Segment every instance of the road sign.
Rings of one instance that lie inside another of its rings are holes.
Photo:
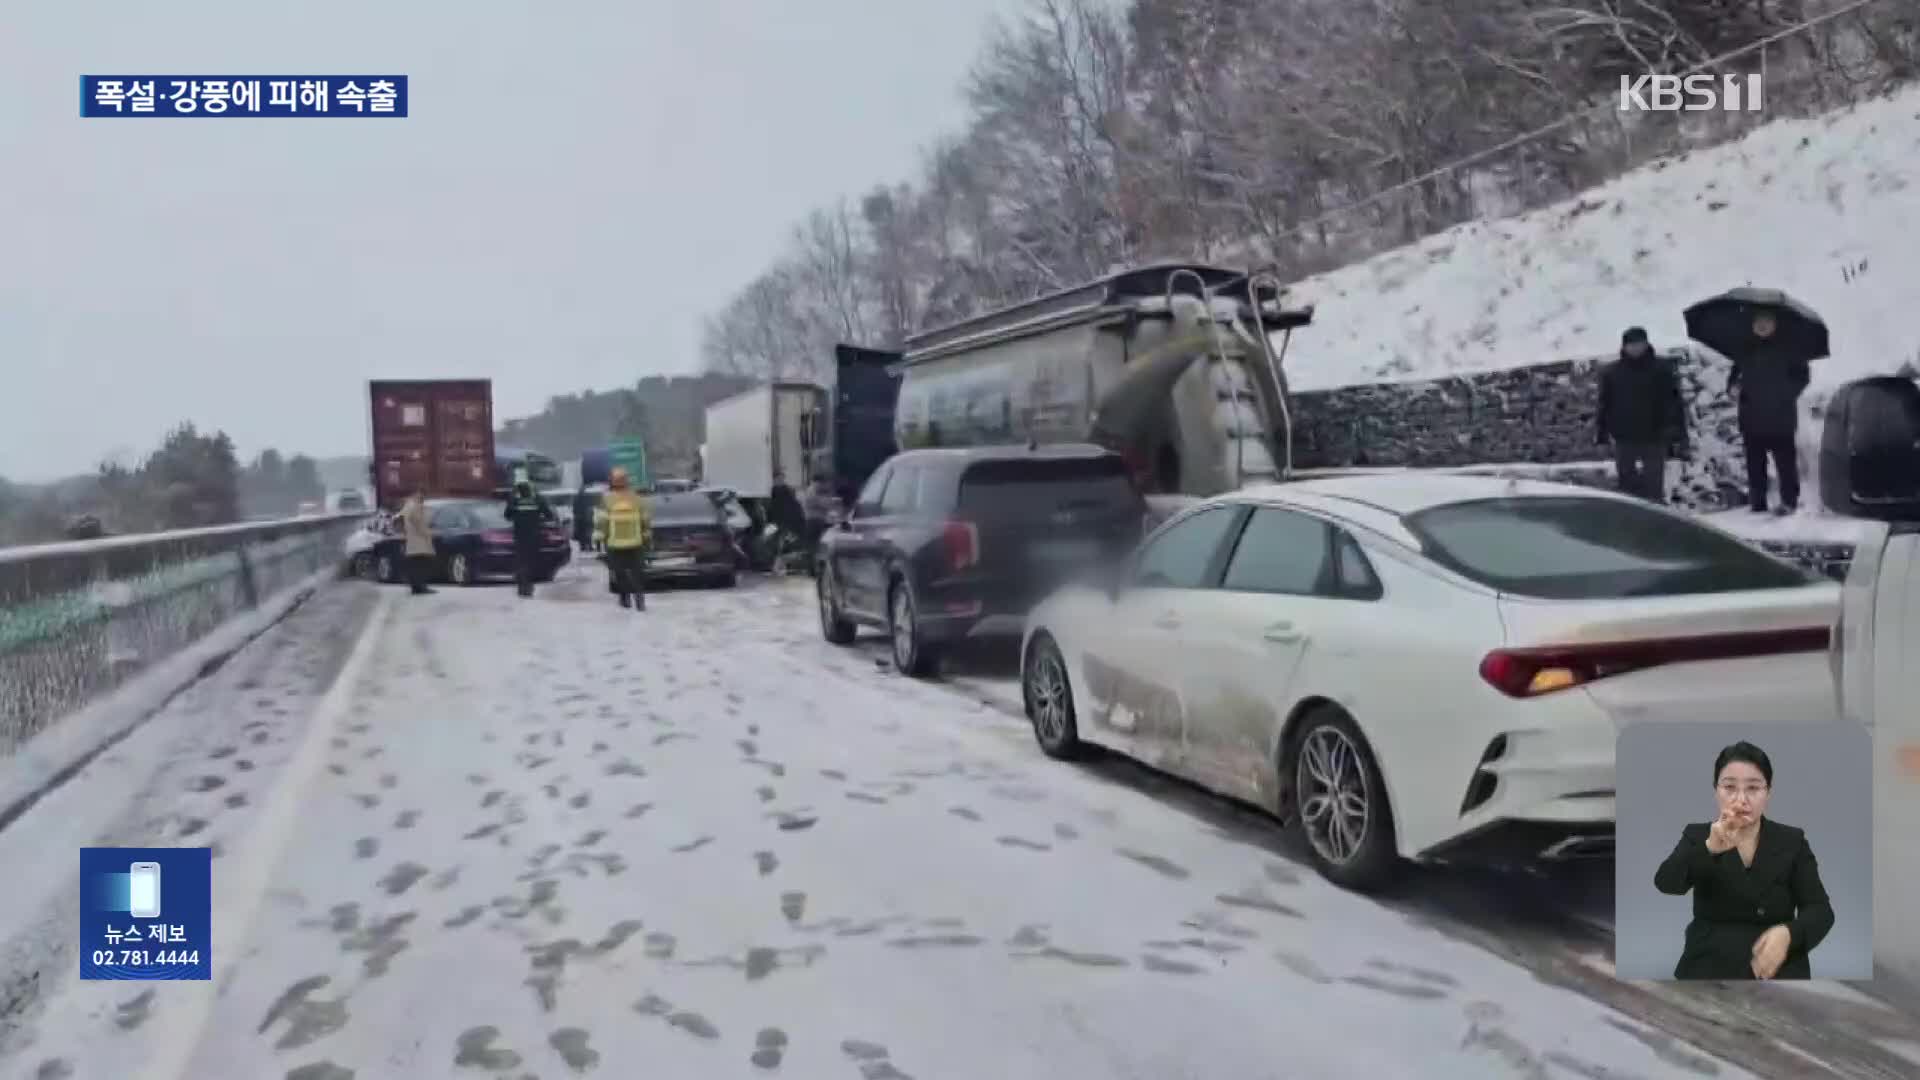
[[[647,468],[646,448],[642,439],[620,439],[610,442],[608,448],[610,467],[622,467],[627,470],[630,484],[634,489],[643,490],[651,486]]]

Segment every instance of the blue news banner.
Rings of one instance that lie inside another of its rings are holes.
[[[80,977],[84,980],[209,980],[211,976],[211,848],[80,848]]]
[[[253,75],[201,76],[179,75],[81,75],[81,118],[178,117],[360,117],[403,118],[408,115],[408,78],[403,75]]]

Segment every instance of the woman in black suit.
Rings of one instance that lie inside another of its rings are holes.
[[[1675,970],[1676,980],[1811,979],[1810,953],[1831,930],[1835,917],[1804,831],[1764,817],[1774,773],[1770,760],[1760,748],[1742,740],[1722,749],[1713,768],[1719,815],[1713,823],[1686,825],[1678,844],[1655,872],[1655,885],[1663,894],[1693,894],[1693,917],[1686,930],[1684,948]]]

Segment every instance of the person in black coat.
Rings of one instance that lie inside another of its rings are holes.
[[[1693,892],[1693,915],[1673,977],[1684,980],[1811,979],[1810,954],[1832,929],[1836,918],[1805,832],[1764,817],[1773,779],[1772,763],[1762,749],[1742,740],[1723,749],[1715,760],[1715,788],[1720,814],[1712,823],[1686,825],[1673,852],[1661,863],[1653,879],[1657,889],[1672,896]]]
[[[1614,448],[1617,483],[1621,491],[1661,503],[1666,502],[1665,469],[1669,454],[1685,446],[1686,419],[1677,372],[1653,352],[1645,330],[1635,326],[1624,333],[1619,358],[1600,373],[1597,413],[1597,442]]]
[[[557,516],[541,495],[533,490],[526,480],[518,480],[510,491],[506,501],[505,513],[512,526],[515,580],[520,596],[524,598],[534,596],[534,565],[540,551],[543,527],[557,522]]]
[[[574,541],[583,554],[590,550],[593,544],[593,516],[599,500],[583,484],[573,498],[573,519]]]
[[[788,483],[782,471],[774,471],[768,501],[768,519],[779,531],[775,544],[776,562],[782,551],[799,549],[803,544],[807,523],[806,511],[793,487]]]
[[[1781,496],[1777,514],[1791,514],[1797,507],[1800,485],[1796,440],[1799,415],[1799,399],[1811,380],[1809,362],[1785,351],[1776,338],[1777,322],[1772,314],[1763,312],[1754,318],[1753,333],[1759,344],[1745,355],[1735,358],[1729,386],[1737,388],[1738,418],[1747,470],[1749,507],[1756,513],[1768,511],[1768,463],[1770,459]]]

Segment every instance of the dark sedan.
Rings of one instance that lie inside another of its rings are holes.
[[[695,580],[730,587],[737,582],[736,554],[724,508],[705,492],[655,494],[649,499],[653,529],[647,569],[648,580]]]
[[[429,500],[427,506],[435,550],[434,578],[458,585],[473,585],[491,578],[511,578],[514,574],[512,529],[501,502],[474,500]],[[554,525],[543,530],[542,543],[536,563],[536,581],[549,582],[571,558],[570,538],[562,528]],[[396,527],[395,534],[381,539],[371,551],[377,578],[384,582],[399,582],[405,578],[404,539]]]

